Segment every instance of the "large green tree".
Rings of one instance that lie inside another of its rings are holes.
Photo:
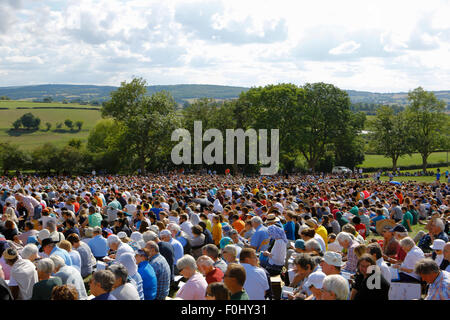
[[[413,149],[422,155],[422,168],[424,172],[427,167],[427,159],[432,152],[445,148],[448,143],[448,134],[449,130],[448,123],[445,112],[445,102],[437,99],[433,92],[429,92],[419,87],[408,93],[408,99],[410,103],[406,109],[407,118]]]
[[[374,150],[377,154],[381,154],[392,159],[392,168],[395,172],[397,169],[397,162],[399,158],[407,154],[411,154],[412,150],[410,146],[409,129],[405,114],[404,112],[396,114],[393,108],[389,106],[382,106],[377,111],[376,117],[368,123],[371,131],[370,138],[370,142]]]
[[[176,108],[176,103],[172,96],[168,93],[164,91],[155,93],[151,96],[146,96],[146,81],[141,78],[134,78],[130,83],[122,82],[120,87],[115,91],[111,92],[111,99],[103,104],[102,113],[104,117],[109,116],[119,122],[125,129],[124,135],[126,142],[125,147],[128,158],[132,161],[136,160],[136,164],[140,169],[142,173],[146,173],[146,167],[159,158],[163,158],[169,161],[170,151],[170,147],[175,144],[171,142],[171,132],[180,126],[180,121],[175,112]]]

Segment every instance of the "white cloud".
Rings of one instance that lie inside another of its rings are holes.
[[[388,91],[406,91],[420,84],[438,90],[448,89],[450,66],[448,55],[450,48],[450,2],[445,0],[415,1],[397,0],[381,0],[374,2],[351,0],[342,1],[320,0],[309,2],[298,2],[286,0],[214,0],[206,1],[166,0],[70,0],[66,1],[0,0],[0,75],[0,86],[52,83],[66,83],[119,85],[121,81],[128,80],[134,75],[143,77],[153,84],[204,83],[245,86],[265,85],[270,83],[289,82],[300,84],[319,81],[329,82],[345,89]]]

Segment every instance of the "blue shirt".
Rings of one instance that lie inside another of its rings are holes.
[[[267,250],[269,245],[269,236],[267,227],[260,225],[255,230],[255,232],[251,238],[250,243],[251,246],[256,247],[256,251],[258,252]]]
[[[144,300],[143,281],[141,276],[138,271],[132,276],[128,276],[128,277],[131,281],[131,282],[136,288],[138,292],[140,299],[140,300]]]
[[[56,255],[60,256],[64,260],[66,265],[68,266],[72,266],[72,260],[68,252],[56,246],[55,246],[51,252],[49,256]]]
[[[97,235],[88,242],[88,244],[91,250],[93,255],[97,258],[101,258],[105,257],[108,253],[108,249],[107,240],[101,235]]]
[[[184,250],[182,244],[177,240],[176,239],[172,238],[169,243],[171,244],[174,250],[174,265],[176,266],[178,259],[182,258],[184,254]]]
[[[283,227],[284,231],[285,229],[286,236],[288,240],[295,240],[295,223],[292,221],[288,221]]]
[[[138,266],[138,271],[141,276],[143,283],[144,300],[153,300],[156,298],[157,290],[157,280],[155,272],[153,268],[149,263],[149,261],[142,261]]]
[[[98,296],[92,299],[93,300],[117,300],[117,298],[115,296],[108,292],[109,293],[105,293]]]
[[[159,208],[151,208],[150,211],[154,213],[155,213],[156,217],[156,218],[159,222],[160,218],[159,213],[165,209]]]
[[[373,224],[376,226],[377,221],[386,219],[387,218],[383,215],[379,215],[381,216],[377,216],[373,218],[372,219]]]
[[[170,287],[171,271],[170,267],[168,263],[164,257],[159,253],[158,253],[149,259],[150,264],[154,269],[157,280],[157,287],[156,300],[164,300],[168,296]]]

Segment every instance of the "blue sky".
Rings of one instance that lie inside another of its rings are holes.
[[[7,86],[52,83],[114,85],[138,75],[154,85],[189,83],[231,85],[248,87],[287,82],[298,84],[321,81],[334,84],[343,89],[383,92],[409,91],[421,85],[427,90],[450,90],[450,0],[413,1],[395,0],[362,1],[344,0],[340,1],[230,0],[193,1],[107,0],[0,0],[0,86]]]

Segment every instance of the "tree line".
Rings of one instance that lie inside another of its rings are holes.
[[[73,142],[60,148],[47,144],[36,149],[27,155],[24,151],[17,150],[15,158],[26,157],[25,161],[10,161],[11,166],[5,166],[5,160],[0,159],[3,168],[14,169],[21,163],[23,168],[33,168],[41,171],[52,170],[68,170],[72,173],[104,170],[110,173],[144,172],[180,168],[173,165],[171,158],[172,148],[179,142],[171,140],[171,133],[178,128],[186,128],[193,137],[194,121],[202,121],[203,131],[212,128],[217,129],[225,136],[225,129],[279,129],[280,168],[286,172],[299,171],[330,171],[335,164],[352,168],[364,161],[365,138],[360,134],[366,124],[365,112],[353,112],[348,94],[330,83],[308,83],[302,86],[291,84],[282,84],[254,87],[243,93],[237,99],[221,101],[205,98],[186,104],[182,110],[178,110],[174,98],[166,91],[156,92],[148,97],[145,79],[135,78],[128,82],[122,82],[118,89],[111,92],[110,99],[102,104],[102,118],[90,132],[87,144]],[[404,111],[397,112],[392,107],[384,106],[378,109],[376,118],[370,123],[370,142],[378,152],[394,159],[408,152],[420,152],[423,156],[425,169],[428,154],[448,144],[448,119],[442,108],[444,104],[435,98],[433,94],[419,88],[409,93],[409,104]],[[259,173],[260,164],[230,166],[233,172]],[[222,172],[231,165],[212,164],[207,167]],[[196,170],[208,166],[191,164],[183,168]],[[407,134],[403,131],[402,117],[406,118],[404,126],[408,129]],[[202,141],[202,149],[210,143]],[[67,157],[74,157],[70,162]]]
[[[12,123],[12,129],[17,130],[21,129],[22,127],[27,130],[38,130],[41,123],[41,119],[31,113],[26,113]],[[66,119],[63,124],[71,131],[76,128],[80,132],[84,122],[81,120],[74,121],[70,119]],[[46,122],[45,125],[46,130],[48,131],[51,129],[52,125],[50,122]],[[61,122],[56,123],[56,129],[61,129],[63,125],[62,121]]]

